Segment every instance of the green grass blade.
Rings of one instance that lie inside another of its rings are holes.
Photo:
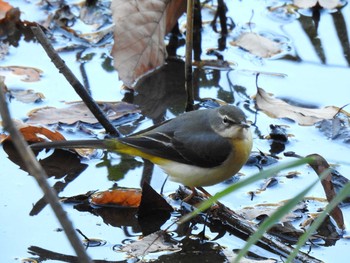
[[[308,239],[321,224],[325,218],[330,212],[334,207],[335,207],[342,201],[350,194],[350,182],[345,185],[333,200],[327,205],[325,209],[317,218],[304,234],[300,237],[298,242],[292,253],[291,253],[287,259],[287,262],[292,262],[292,261],[295,257],[300,249],[305,243]]]
[[[182,217],[178,222],[180,224],[184,222],[189,220],[201,212],[209,208],[210,206],[221,198],[239,189],[255,182],[259,180],[267,178],[283,170],[299,166],[310,162],[313,158],[302,158],[304,159],[299,159],[288,163],[277,165],[273,167],[266,170],[260,172],[246,179],[231,185],[222,191],[219,192],[207,200],[200,204],[200,205],[196,210],[189,214]]]
[[[238,263],[240,259],[245,256],[251,246],[258,242],[261,237],[277,222],[285,215],[291,211],[304,197],[307,193],[309,191],[318,183],[319,183],[319,179],[318,179],[311,184],[297,195],[291,199],[287,201],[284,205],[280,207],[270,216],[262,222],[258,229],[247,241],[245,245],[240,251],[234,261],[234,263]]]

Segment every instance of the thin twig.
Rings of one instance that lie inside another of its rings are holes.
[[[89,263],[92,262],[86,252],[84,247],[70,221],[66,213],[61,206],[54,190],[50,186],[47,181],[47,175],[35,157],[33,153],[29,148],[28,145],[21,134],[15,126],[12,120],[8,109],[6,100],[3,89],[4,88],[3,77],[0,77],[0,111],[3,122],[3,127],[9,132],[15,147],[26,166],[27,171],[34,177],[44,193],[45,199],[51,206],[55,214],[66,234],[79,259],[79,262]]]
[[[118,132],[115,128],[110,122],[102,111],[97,104],[88,93],[84,87],[75,76],[65,63],[60,57],[54,49],[47,39],[40,26],[32,26],[31,29],[33,33],[48,55],[56,67],[64,76],[84,102],[89,109],[95,117],[109,134],[116,136],[120,136]]]
[[[193,83],[192,64],[192,60],[193,38],[193,10],[194,4],[193,0],[188,0],[187,3],[187,14],[186,35],[186,47],[185,68],[185,86],[187,97],[186,107],[186,111],[190,111],[193,110],[194,101],[193,88]]]

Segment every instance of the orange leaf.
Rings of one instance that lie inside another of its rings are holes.
[[[55,140],[66,140],[63,135],[58,132],[54,132],[47,129],[43,127],[29,126],[25,126],[27,127],[20,128],[19,130],[22,134],[27,142],[31,142],[33,143],[38,142],[42,142],[48,140],[54,141]],[[6,140],[11,138],[7,137]]]
[[[141,199],[142,193],[140,189],[132,189],[120,188],[118,189],[109,190],[105,191],[96,193],[91,196],[91,203],[94,205],[111,205],[127,207],[138,207],[141,201]]]

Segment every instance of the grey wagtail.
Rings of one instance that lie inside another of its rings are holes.
[[[237,173],[246,162],[250,154],[252,146],[252,136],[244,114],[240,109],[234,106],[225,105],[214,109],[206,109],[187,112],[175,118],[129,136],[123,138],[95,140],[53,141],[54,142],[32,144],[32,148],[99,148],[141,157],[147,159],[161,167],[169,176],[171,180],[193,188],[212,185],[225,180]]]

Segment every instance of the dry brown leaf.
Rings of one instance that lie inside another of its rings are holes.
[[[34,91],[30,89],[28,90],[10,90],[12,96],[17,99],[17,100],[25,103],[29,103],[38,102],[45,98],[45,97],[42,93],[34,92]]]
[[[291,119],[295,121],[300,125],[312,125],[322,120],[327,119],[332,119],[340,110],[340,108],[333,106],[328,106],[323,108],[317,109],[313,109],[300,107],[291,105],[284,101],[279,99],[275,98],[269,94],[262,88],[258,88],[258,91],[255,97],[256,101],[256,107],[265,112],[269,116],[273,118],[287,118]],[[350,114],[343,110],[340,111],[350,117]]]
[[[110,206],[110,205],[126,207],[137,207],[140,205],[142,193],[141,189],[135,189],[119,188],[117,189],[109,190],[95,193],[91,195],[91,197],[90,202],[94,205],[98,205],[103,206],[107,205]]]
[[[174,9],[177,5],[170,0],[133,0],[129,1],[119,0],[113,0],[111,6],[111,8],[115,25],[114,34],[115,41],[112,52],[115,67],[118,71],[119,77],[127,87],[132,87],[141,76],[154,69],[163,65],[166,57],[166,50],[164,40],[167,28],[171,28],[172,21],[176,19],[169,19],[167,23],[167,12],[168,8]],[[175,11],[171,16],[174,17],[180,13]]]
[[[235,41],[230,42],[231,45],[240,47],[241,48],[246,50],[250,53],[257,56],[264,58],[269,58],[277,54],[281,53],[281,51],[280,44],[260,35],[252,32],[247,32],[249,33],[244,33]]]
[[[71,124],[75,123],[79,121],[92,124],[99,122],[97,120],[83,102],[76,102],[65,108],[58,109],[53,107],[46,107],[32,110],[28,115],[29,118],[27,122],[29,124],[51,124],[58,123]],[[105,113],[108,119],[112,121],[117,119],[127,114],[139,112],[138,108],[135,105],[122,102],[97,102],[101,108]]]
[[[338,0],[295,0],[293,1],[294,5],[295,5],[300,8],[310,8],[314,7],[318,2],[320,6],[326,9],[333,9],[340,5],[340,1]]]
[[[12,74],[19,75],[24,75],[25,77],[21,79],[22,81],[27,82],[32,82],[39,81],[42,73],[43,73],[43,71],[37,68],[20,66],[0,66],[0,72],[9,72],[9,70]]]

